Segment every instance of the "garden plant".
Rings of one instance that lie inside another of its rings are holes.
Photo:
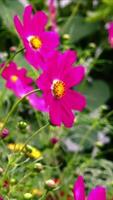
[[[39,200],[113,200],[113,1],[111,0],[10,0],[0,0],[0,200],[24,200],[26,199]]]

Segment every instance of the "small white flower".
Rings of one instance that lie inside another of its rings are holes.
[[[28,4],[30,3],[26,0],[19,0],[20,3],[24,6],[30,5]]]
[[[60,0],[59,3],[60,7],[62,7],[62,8],[66,6],[72,2],[72,0]],[[58,6],[58,1],[56,0],[54,0],[54,4],[57,8]],[[46,0],[46,4],[49,5],[50,1],[51,0]]]

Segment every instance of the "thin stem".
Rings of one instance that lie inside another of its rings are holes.
[[[77,12],[81,3],[81,0],[79,0],[76,5],[73,9],[72,13],[65,24],[62,29],[62,34],[64,34],[66,29],[67,29],[67,26],[68,28],[70,24],[72,19],[73,19],[73,15],[74,17]]]
[[[25,98],[31,94],[36,93],[38,90],[39,92],[39,89],[35,89],[31,91],[26,94],[20,99],[15,103],[7,115],[5,119],[2,127],[0,132],[2,132],[4,128],[10,117],[17,107]]]
[[[26,141],[20,151],[20,153],[24,150],[25,146],[30,142],[28,141],[31,141],[33,137],[34,137],[41,131],[46,128],[49,124],[48,122],[47,124],[42,127],[33,133]],[[4,176],[5,178],[10,167],[10,163],[9,162],[4,173],[3,180],[4,178]],[[22,156],[22,155],[18,157],[16,161],[15,159],[15,163],[19,162],[18,161]]]
[[[41,198],[38,199],[41,200],[46,200],[48,192],[47,189]]]
[[[30,141],[31,141],[33,137],[34,137],[41,131],[46,128],[49,124],[48,122],[47,124],[42,127],[36,131],[28,138],[24,144],[24,145],[21,150],[21,153],[25,147],[29,142]]]
[[[104,117],[108,118],[112,116],[113,114],[113,110],[112,110]]]
[[[80,142],[80,146],[83,146],[85,142],[95,128],[98,126],[99,122],[98,120],[96,121],[95,122],[91,127],[86,133],[83,138],[82,138]]]
[[[24,50],[24,48],[21,49],[17,51],[12,55],[11,55],[7,61],[6,61],[4,65],[0,70],[0,75],[1,75],[3,71],[14,58],[16,55]]]
[[[9,190],[8,196],[10,196],[10,195],[14,190],[17,186],[27,179],[32,173],[33,172],[29,172],[28,174],[23,176],[22,179],[19,180],[19,182],[17,182],[17,184],[11,187],[10,192]]]

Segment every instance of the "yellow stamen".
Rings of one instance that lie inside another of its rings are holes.
[[[60,80],[57,80],[53,82],[52,90],[55,97],[58,99],[62,98],[64,96],[66,89],[65,83],[64,82]]]
[[[36,50],[41,48],[42,44],[41,40],[37,37],[36,36],[32,36],[34,37],[31,37],[30,42],[31,46]]]
[[[19,79],[18,78],[16,75],[12,75],[11,78],[12,81],[15,82]]]

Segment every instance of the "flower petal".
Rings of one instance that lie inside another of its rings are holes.
[[[72,111],[71,110],[70,105],[66,98],[62,98],[64,99],[61,99],[60,104],[61,102],[61,117],[62,121],[67,128],[73,127],[72,126],[74,122],[74,119],[75,117]]]
[[[36,81],[37,86],[42,90],[45,90],[43,91],[47,90],[46,91],[49,90],[50,90],[52,82],[51,84],[51,82],[48,76],[46,75],[48,74],[43,74],[45,73],[41,74],[37,80]]]
[[[14,24],[17,31],[21,38],[22,37],[23,39],[23,36],[24,38],[23,27],[20,20],[18,16],[14,16]]]
[[[73,191],[74,195],[74,200],[85,200],[85,190],[84,181],[82,176],[79,176],[76,182],[75,182]]]
[[[101,186],[98,186],[95,188],[89,193],[88,200],[106,200],[106,192],[105,188]]]
[[[77,52],[72,50],[68,50],[64,52],[60,58],[59,65],[60,67],[61,65],[64,66],[65,68],[68,67],[72,67],[72,65],[76,62],[77,58]]]
[[[45,64],[44,63],[44,58],[41,54],[40,52],[36,52],[30,48],[29,50],[27,49],[24,56],[25,56],[25,59],[36,69],[40,68],[38,67],[44,68]]]
[[[67,86],[70,87],[72,87],[80,83],[83,79],[85,75],[85,70],[83,66],[76,66],[78,67],[72,68],[68,70],[64,73],[64,81],[65,81]]]
[[[32,24],[32,29],[35,34],[37,34],[44,31],[45,27],[47,23],[48,19],[47,15],[42,11],[39,11],[35,13],[32,19],[31,26]]]
[[[10,81],[7,81],[6,83],[6,87],[14,92],[15,95],[20,98],[22,97],[29,92],[33,90],[32,87],[28,86],[24,84],[23,83],[21,80],[18,80],[14,83]]]
[[[60,126],[61,124],[61,115],[60,102],[55,99],[53,99],[49,108],[50,120],[53,125]]]
[[[48,53],[48,51],[52,50],[58,46],[60,41],[59,42],[59,37],[58,33],[57,33],[53,31],[48,31],[50,32],[43,32],[43,35],[42,33],[41,38],[43,45],[42,49],[43,53]]]
[[[44,100],[42,97],[38,97],[36,94],[32,94],[27,97],[27,98],[29,102],[32,106],[34,109],[44,112],[47,112],[48,110]]]
[[[82,111],[86,106],[86,99],[83,95],[78,92],[74,90],[69,89],[67,92],[65,97],[70,104],[71,109],[77,110],[78,111]]]
[[[23,24],[25,27],[25,28],[29,27],[30,29],[29,24],[30,19],[31,21],[32,11],[32,7],[33,6],[30,5],[26,6],[23,14]]]

